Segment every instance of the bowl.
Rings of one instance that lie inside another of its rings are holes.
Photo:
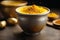
[[[2,8],[1,9],[2,12],[6,19],[7,18],[12,18],[10,17],[14,18],[12,17],[17,18],[18,17],[15,11],[16,8],[18,7],[27,5],[27,2],[25,1],[20,2],[22,1],[18,2],[20,1],[1,1]]]
[[[59,27],[60,27],[60,19],[57,19],[53,21],[54,26]]]
[[[46,25],[46,23],[48,19],[47,15],[50,11],[51,10],[45,7],[44,8],[48,10],[48,11],[43,14],[22,14],[21,11],[20,13],[18,9],[24,8],[25,7],[26,9],[26,6],[22,6],[24,7],[18,7],[16,10],[18,17],[20,27],[23,29],[24,33],[28,34],[28,35],[32,34],[30,35],[35,35],[39,33],[40,33],[40,32]],[[27,7],[28,7],[28,6],[27,5]],[[43,7],[43,6],[42,5],[42,7]]]
[[[51,12],[48,14],[48,18],[49,20],[47,21],[52,21],[59,18],[59,15],[55,12]]]

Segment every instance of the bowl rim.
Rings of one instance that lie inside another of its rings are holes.
[[[16,5],[17,4],[7,4],[7,2],[20,2],[18,1],[1,1],[1,4],[5,6],[22,6],[27,5],[27,2],[25,1],[21,1],[21,3]],[[23,2],[24,2],[24,3],[23,4]]]
[[[16,8],[15,12],[16,10],[16,12],[21,14],[22,15],[45,15],[49,13],[50,11],[50,9],[44,6],[40,6],[46,8],[48,11],[44,13],[40,14],[23,14],[20,12],[18,12],[18,9],[23,7],[27,7],[26,6],[22,6],[17,8]],[[29,6],[30,6],[30,5],[29,4]]]
[[[56,23],[56,21],[60,20],[60,19],[55,19],[53,22],[53,24],[58,25],[60,25],[60,24]]]

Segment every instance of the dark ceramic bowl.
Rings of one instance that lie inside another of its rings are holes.
[[[51,10],[45,7],[43,8],[46,8],[48,11],[42,14],[35,14],[37,15],[31,14],[23,14],[19,12],[18,11],[19,8],[22,8],[20,7],[19,6],[16,10],[17,13],[19,17],[18,16],[19,22],[19,24],[26,34],[38,34],[46,25],[47,19],[48,19],[47,15],[50,11]]]

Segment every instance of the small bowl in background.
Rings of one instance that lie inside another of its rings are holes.
[[[27,2],[25,1],[1,1],[1,7],[2,5],[1,11],[5,17],[6,18],[12,18],[10,17],[14,18],[17,18],[18,16],[15,11],[16,8],[19,7],[27,5]]]
[[[48,16],[48,21],[52,21],[59,18],[59,17],[58,13],[54,12],[50,12],[47,16]]]
[[[60,19],[57,19],[53,21],[53,25],[56,27],[60,28]]]

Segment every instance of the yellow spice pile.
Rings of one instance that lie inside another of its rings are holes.
[[[20,9],[18,10],[21,12],[23,13],[21,14],[42,14],[48,11],[47,9],[41,6],[33,5],[31,6],[27,6]]]

